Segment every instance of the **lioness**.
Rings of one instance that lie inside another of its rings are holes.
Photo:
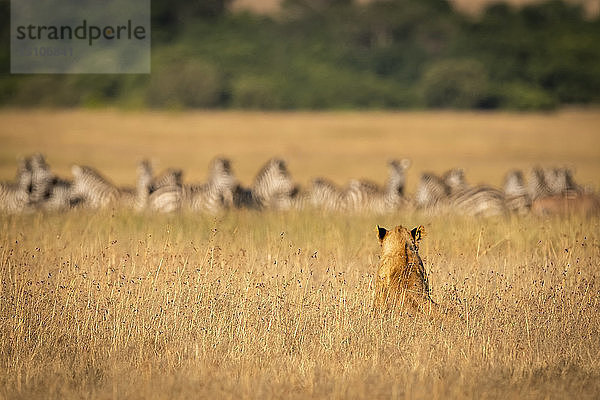
[[[437,312],[437,305],[430,297],[427,276],[423,263],[418,253],[418,249],[421,238],[426,234],[423,226],[416,227],[410,231],[400,225],[390,230],[377,226],[378,237],[382,248],[382,253],[376,281],[375,308],[381,309],[397,308],[411,310],[419,310],[429,315]]]

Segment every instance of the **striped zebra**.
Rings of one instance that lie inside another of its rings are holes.
[[[71,200],[71,190],[72,182],[58,177],[52,172],[43,155],[38,153],[30,157],[28,160],[31,173],[30,198],[32,205],[45,211],[63,211],[69,209],[73,204]]]
[[[381,197],[384,191],[378,184],[372,181],[364,179],[351,179],[347,184],[343,193],[345,200],[345,210],[351,212],[365,212],[373,208],[373,203]]]
[[[188,207],[193,211],[204,211],[215,214],[223,210],[232,208],[234,205],[234,192],[236,189],[237,181],[232,171],[230,160],[223,158],[217,158],[211,161],[209,168],[209,176],[206,183],[198,186],[189,186],[186,191],[186,196],[188,200]]]
[[[466,190],[469,186],[466,181],[464,170],[460,168],[454,168],[449,170],[442,175],[442,180],[446,186],[450,195]]]
[[[402,159],[401,161],[393,160],[388,163],[388,168],[389,172],[387,184],[387,188],[390,193],[396,195],[400,197],[405,197],[406,171],[412,164],[411,159]]]
[[[123,206],[129,208],[135,208],[137,195],[135,189],[129,188],[120,188],[116,186],[93,168],[85,166],[73,165],[72,172],[74,178],[71,190],[71,201],[76,202],[81,202],[84,207],[95,209],[99,209],[106,208],[110,206]]]
[[[461,169],[452,169],[440,177],[430,173],[423,174],[416,191],[414,200],[417,208],[438,212],[454,212],[461,215],[478,216],[485,216],[506,215],[507,211],[504,194],[502,191],[488,186],[482,185],[471,187],[467,184],[464,174]]]
[[[137,170],[138,172],[138,184],[143,185],[147,188],[148,193],[151,193],[164,186],[183,186],[183,172],[181,169],[171,168],[167,169],[157,176],[154,175],[154,170],[150,161],[146,159],[139,162]]]
[[[161,205],[163,202],[168,201],[166,197],[162,198],[158,203],[156,199],[160,198],[160,193],[167,191],[179,190],[183,184],[183,170],[170,168],[164,171],[159,175],[155,177],[151,162],[145,158],[138,164],[137,171],[136,194],[136,202],[135,209],[140,210],[150,207],[151,209],[160,210],[164,208],[168,208],[173,206]],[[152,194],[160,190],[159,194]],[[177,209],[181,208],[178,205]]]
[[[169,186],[183,186],[183,172],[181,169],[169,168],[160,174],[152,179],[149,186],[149,191],[154,192],[162,187]]]
[[[164,213],[171,213],[182,209],[185,195],[185,191],[183,185],[183,171],[176,169],[168,169],[157,177],[152,177],[152,172],[149,173],[150,177],[150,181],[147,188],[148,192],[148,197],[146,200],[146,206],[149,210]]]
[[[523,215],[529,212],[531,205],[531,199],[528,192],[522,171],[518,170],[511,170],[505,175],[504,180],[503,187],[506,205],[509,211]]]
[[[164,213],[169,213],[182,210],[183,206],[185,194],[183,186],[172,185],[170,186],[163,186],[154,191],[149,195],[147,207],[149,210]]]
[[[251,188],[246,187],[238,183],[235,188],[233,194],[233,198],[234,208],[238,209],[247,208],[257,208],[257,206],[254,202]]]
[[[304,205],[311,208],[331,212],[333,211],[338,212],[346,211],[347,205],[347,190],[340,187],[330,180],[323,178],[317,178],[312,180],[309,188],[303,197],[304,197]]]
[[[29,160],[31,172],[31,189],[30,200],[35,205],[40,205],[49,198],[53,183],[54,177],[43,155],[37,152],[36,154],[32,155]]]
[[[15,182],[0,182],[0,212],[11,214],[17,213],[29,210],[30,206],[31,176],[30,161],[29,159],[21,159],[18,163],[16,178]]]
[[[538,198],[549,196],[553,194],[552,190],[549,186],[546,180],[546,175],[543,169],[539,167],[533,167],[529,172],[527,182],[527,191],[531,200],[534,201]]]
[[[28,194],[28,203],[32,188],[32,180],[31,161],[30,157],[28,158],[18,158],[17,169],[15,176],[15,181],[16,185],[23,188]]]
[[[548,168],[543,170],[546,183],[552,194],[578,194],[582,192],[582,188],[574,181],[571,170],[567,168]]]
[[[192,211],[203,211],[215,214],[223,210],[234,206],[234,194],[237,185],[237,181],[232,172],[230,160],[223,158],[217,158],[212,160],[209,166],[209,176],[206,183],[198,185],[182,185],[176,180],[174,181],[170,179],[177,177],[180,182],[181,173],[176,170],[171,170],[171,177],[164,182],[170,181],[171,183],[164,184],[150,193],[149,200],[149,208],[155,211],[164,212],[171,212],[183,209],[188,209]]]
[[[236,189],[236,194],[238,197],[234,202],[240,206],[259,209],[284,210],[290,210],[294,205],[299,192],[298,187],[293,183],[285,161],[277,158],[272,158],[259,170],[249,190],[241,188]]]
[[[465,177],[464,170],[458,168],[454,168],[446,172],[442,178],[447,187],[449,195],[448,200],[448,206],[450,210],[462,215],[488,217],[493,216],[506,216],[508,212],[503,191],[486,185],[469,186]]]
[[[149,160],[143,160],[138,167],[138,190],[140,202],[140,209],[145,207],[151,210],[166,213],[172,212],[182,209],[184,194],[183,181],[183,172],[181,169],[169,168],[157,176],[154,176],[153,169]]]
[[[566,168],[545,168],[535,167],[529,172],[527,189],[532,201],[544,197],[558,195],[574,195],[583,193],[584,191],[574,180],[570,169]]]
[[[72,189],[72,183],[71,181],[54,176],[52,182],[48,197],[39,206],[46,211],[65,211],[79,204],[80,199],[76,199],[71,195]]]
[[[478,186],[467,188],[450,195],[449,199],[449,207],[454,211],[462,215],[487,217],[494,216],[505,216],[509,212],[506,206],[504,193],[500,190],[484,185],[478,185]]]
[[[153,169],[151,164],[149,160],[144,159],[138,163],[137,170],[136,168],[137,173],[136,188],[137,195],[136,206],[135,208],[139,211],[144,209],[148,206],[148,202],[152,183],[153,179]]]
[[[406,199],[404,198],[405,172],[410,166],[410,160],[404,159],[400,161],[394,159],[388,163],[389,174],[385,187],[381,187],[373,182],[362,180],[350,180],[346,193],[346,200],[347,204],[346,208],[350,211],[361,212],[359,211],[373,212],[381,214],[398,210],[400,207],[406,204]]]
[[[414,203],[417,209],[435,209],[440,207],[447,201],[450,191],[443,179],[432,173],[423,173],[421,177],[414,196]]]

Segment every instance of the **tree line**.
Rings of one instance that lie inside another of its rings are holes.
[[[0,76],[0,104],[11,106],[103,106],[168,108],[281,109],[412,109],[435,108],[536,110],[568,105],[597,104],[600,99],[600,20],[587,18],[581,8],[556,0],[515,8],[501,3],[492,5],[477,17],[457,13],[448,2],[437,0],[391,0],[360,4],[347,0],[286,0],[280,15],[268,16],[230,11],[228,0],[207,0],[196,2],[181,0],[152,0],[152,73],[148,75],[12,75],[8,74],[9,56],[8,23],[2,23],[3,38],[0,60],[5,70]],[[10,16],[7,0],[0,0],[3,20]]]

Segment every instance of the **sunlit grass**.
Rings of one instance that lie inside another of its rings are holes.
[[[134,214],[111,210],[96,214],[78,211],[61,214],[0,215],[0,398],[187,398],[566,398],[597,398],[600,391],[599,219],[595,217],[480,219],[413,214],[348,216],[335,214],[234,212],[221,216]],[[596,111],[563,111],[551,114],[405,113],[163,113],[103,111],[6,111],[0,111],[0,178],[12,179],[17,156],[42,151],[58,174],[68,177],[71,163],[90,164],[120,184],[133,184],[137,160],[152,156],[161,166],[183,167],[188,181],[203,179],[209,159],[218,154],[230,156],[239,179],[247,184],[264,161],[275,155],[287,158],[292,174],[301,184],[316,176],[327,176],[341,183],[352,177],[367,177],[383,183],[388,158],[409,157],[414,161],[408,176],[408,193],[414,191],[419,174],[425,170],[440,172],[453,166],[465,167],[469,180],[499,185],[506,170],[541,164],[575,166],[577,180],[597,188],[600,184],[600,114]],[[433,300],[455,309],[462,318],[449,318],[441,324],[405,315],[375,316],[372,311],[373,282],[379,251],[374,225],[425,225],[427,232],[420,249],[429,277]]]
[[[407,397],[411,398],[566,397],[596,398],[600,390],[600,320],[598,298],[599,220],[574,217],[568,220],[431,218],[416,214],[355,218],[302,214],[235,213],[217,217],[194,215],[156,216],[107,213],[100,214],[36,215],[1,217],[0,229],[2,285],[0,309],[0,395],[9,398],[90,398],[291,397],[340,398]],[[378,245],[374,228],[376,222],[385,226],[425,223],[428,233],[420,249],[430,276],[433,298],[439,303],[455,307],[465,321],[450,318],[442,324],[400,315],[377,317],[372,312],[372,280],[377,267]]]

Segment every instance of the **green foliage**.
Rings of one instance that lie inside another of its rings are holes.
[[[213,107],[218,105],[221,95],[221,79],[220,75],[214,66],[200,61],[190,60],[183,63],[173,63],[160,67],[157,73],[151,75],[147,94],[147,101],[150,106],[157,107],[190,108],[195,107]]]
[[[241,76],[233,81],[231,92],[231,105],[236,108],[259,109],[281,109],[284,105],[280,91],[275,82],[267,77],[263,76]]]
[[[455,51],[463,55],[473,55],[485,65],[493,82],[504,87],[503,100],[520,98],[533,107],[530,101],[537,98],[542,109],[552,105],[596,102],[600,101],[600,71],[597,67],[600,63],[600,48],[597,44],[600,37],[600,23],[598,19],[591,21],[585,19],[580,8],[556,1],[524,7],[520,12],[503,5],[496,5],[488,9],[479,21],[464,23],[462,38],[457,41]],[[510,100],[498,104],[515,106],[521,108],[521,100],[514,102]],[[515,93],[507,93],[514,89]]]
[[[497,98],[499,105],[503,108],[519,110],[536,110],[553,109],[558,105],[556,99],[548,92],[536,87],[522,83],[512,83],[501,87],[497,91]]]
[[[152,76],[81,75],[77,76],[0,76],[0,104],[12,105],[89,106],[112,104],[138,107],[292,109],[406,108],[416,107],[546,109],[566,104],[600,103],[600,20],[586,20],[580,8],[555,0],[518,9],[501,4],[492,5],[477,20],[456,14],[445,0],[389,0],[361,4],[346,0],[286,0],[283,15],[276,18],[227,12],[230,0],[213,0],[201,2],[154,0],[152,4]],[[1,54],[9,54],[7,41],[1,44],[5,51]],[[3,56],[0,60],[7,68],[8,58]],[[7,7],[7,0],[0,0],[0,7]]]
[[[15,95],[11,100],[14,104],[24,106],[52,106],[57,105],[71,107],[80,103],[80,98],[81,92],[77,88],[75,80],[62,77],[58,78],[52,75],[36,75],[21,80]]]
[[[448,59],[435,62],[426,68],[420,83],[420,91],[424,104],[429,107],[440,108],[444,107],[457,108],[474,108],[481,107],[485,102],[486,97],[489,93],[488,86],[489,86],[487,73],[483,66],[480,62],[473,60],[456,60]]]

